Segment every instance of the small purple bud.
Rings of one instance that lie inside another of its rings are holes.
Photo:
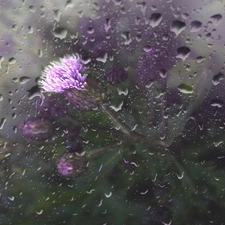
[[[20,124],[20,128],[24,136],[29,139],[35,141],[43,141],[48,139],[52,137],[54,132],[52,123],[47,119],[42,117],[32,117],[25,121]]]
[[[123,68],[119,67],[109,67],[105,69],[105,72],[104,77],[107,81],[109,83],[113,85],[116,85],[121,83],[127,79],[128,78],[128,74]]]
[[[60,158],[57,163],[57,168],[59,173],[64,176],[67,177],[78,177],[86,173],[87,171],[88,166],[88,162],[85,156],[83,155],[78,155],[77,153],[73,152],[74,153],[69,152],[65,152]]]

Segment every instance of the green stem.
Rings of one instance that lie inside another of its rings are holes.
[[[111,111],[107,105],[103,104],[101,104],[100,107],[101,110],[108,115],[108,116],[114,123],[126,136],[130,137],[132,136],[132,132],[130,128],[125,124]]]
[[[100,148],[97,149],[87,153],[87,158],[91,158],[96,156],[100,156],[98,155],[100,154],[106,153],[116,148],[121,147],[126,145],[128,143],[124,142],[122,145],[121,142],[120,142],[118,143],[117,143],[113,145]]]

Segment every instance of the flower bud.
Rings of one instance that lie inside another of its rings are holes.
[[[84,155],[80,155],[74,152],[65,152],[60,158],[57,163],[57,168],[59,173],[64,176],[67,177],[78,177],[86,173],[87,171],[88,162],[85,156]]]
[[[43,141],[48,139],[52,137],[54,132],[52,123],[47,119],[42,117],[32,117],[25,121],[20,124],[20,128],[22,132],[25,137],[31,140],[38,141]]]
[[[121,83],[127,79],[128,78],[128,74],[124,69],[120,67],[115,67],[116,66],[112,67],[109,67],[105,69],[105,72],[104,77],[107,81],[109,83],[113,85],[116,85]]]
[[[103,87],[96,81],[95,81],[91,79],[86,79],[87,84],[86,85],[82,90],[78,90],[75,88],[69,89],[64,92],[64,94],[69,102],[70,102],[72,107],[81,111],[90,111],[95,109],[98,108],[99,104],[104,100],[105,96],[105,91]]]

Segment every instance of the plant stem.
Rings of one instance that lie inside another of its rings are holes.
[[[118,147],[124,146],[128,143],[124,142],[122,145],[122,142],[118,142],[120,143],[117,143],[113,145],[100,148],[97,149],[87,153],[87,158],[91,158],[97,156],[99,156],[99,154],[102,154],[110,151]]]
[[[108,116],[114,123],[126,136],[130,137],[132,136],[132,132],[130,128],[125,124],[111,111],[107,105],[103,104],[101,104],[100,107],[101,110],[108,115]]]

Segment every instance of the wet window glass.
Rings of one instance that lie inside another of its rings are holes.
[[[51,224],[115,225],[216,224],[224,224],[225,218],[224,212],[225,134],[225,110],[224,102],[225,94],[224,71],[225,55],[224,46],[225,2],[220,0],[187,1],[183,0],[58,0],[54,1],[14,0],[1,0],[0,29],[0,185],[0,224],[24,224],[28,225]]]

